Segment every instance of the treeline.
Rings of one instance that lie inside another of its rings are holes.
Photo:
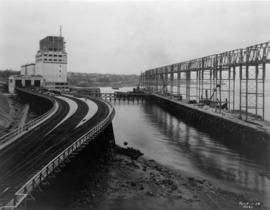
[[[88,73],[82,73],[68,72],[67,79],[68,79],[68,83],[73,86],[85,86],[83,87],[90,86],[111,86],[115,85],[130,86],[134,86],[138,85],[139,80],[139,76],[134,74],[130,75],[120,74],[108,74]],[[7,69],[9,70],[0,70],[0,79],[1,83],[7,83],[8,81],[8,77],[11,75],[19,75],[21,71],[16,71]]]
[[[11,75],[19,75],[20,73],[21,72],[17,71],[6,69],[8,70],[0,70],[0,81],[6,83],[8,82],[8,77]]]
[[[139,76],[137,75],[112,74],[108,74],[88,73],[82,73],[68,72],[68,81],[70,85],[79,86],[111,86],[115,85],[130,86],[135,86],[138,84],[139,80]]]

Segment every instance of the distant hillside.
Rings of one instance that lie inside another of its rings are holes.
[[[139,76],[137,75],[111,74],[107,74],[89,73],[82,73],[68,72],[68,82],[70,85],[77,86],[111,86],[117,84],[122,84],[122,86],[135,86],[137,85],[139,80]],[[19,71],[9,70],[0,70],[0,83],[5,84],[3,83],[7,84],[8,80],[9,75],[17,75],[21,73]]]
[[[115,84],[122,84],[122,86],[135,86],[137,85],[139,80],[139,76],[138,75],[134,75],[108,74],[88,73],[82,73],[68,72],[68,81],[70,85],[79,86],[111,86]]]

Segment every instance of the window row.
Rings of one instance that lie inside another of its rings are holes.
[[[62,59],[48,59],[44,58],[46,59],[38,58],[40,59],[36,59],[36,61],[43,61],[41,60],[48,61],[55,61],[64,62],[64,60]]]
[[[62,55],[58,55],[54,54],[55,55],[51,54],[44,54],[44,56],[55,57],[62,57]],[[64,55],[64,57],[65,57],[65,56]]]
[[[61,59],[46,59],[45,57],[44,61],[64,61]]]

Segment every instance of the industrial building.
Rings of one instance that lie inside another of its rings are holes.
[[[40,48],[37,53],[36,56],[35,75],[41,75],[45,80],[45,86],[48,88],[64,89],[68,88],[67,77],[67,54],[65,50],[65,44],[64,39],[61,35],[59,36],[48,36],[40,41]]]
[[[35,64],[33,63],[29,63],[31,64],[26,64],[21,66],[20,76],[21,75],[29,75],[27,76],[35,75]]]
[[[8,87],[9,93],[14,94],[15,92],[15,88],[18,87],[40,87],[44,86],[44,79],[42,76],[36,75],[11,75],[9,78],[8,85],[9,83]]]
[[[36,55],[35,59],[35,63],[26,64],[21,66],[21,70],[20,75],[14,76],[9,77],[9,92],[14,93],[16,87],[43,86],[49,89],[57,89],[64,90],[68,89],[67,76],[67,54],[65,50],[65,43],[64,38],[61,34],[61,29],[60,32],[60,36],[48,36],[39,41],[39,49]]]

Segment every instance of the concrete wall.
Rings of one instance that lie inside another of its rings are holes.
[[[188,123],[201,130],[203,130],[210,134],[226,137],[226,143],[233,142],[231,143],[244,145],[248,147],[253,147],[265,145],[270,145],[269,141],[270,137],[267,134],[254,129],[252,129],[243,125],[235,123],[232,121],[228,120],[205,113],[191,108],[193,107],[184,106],[175,102],[168,100],[163,99],[153,95],[152,94],[149,98],[151,101],[156,103],[162,107],[166,110],[170,112],[175,116],[180,118],[187,123]]]
[[[28,92],[24,90],[18,90],[17,92],[17,96],[21,98],[21,100],[25,102],[30,104],[30,110],[38,114],[38,115],[42,115],[53,107],[53,101],[47,96],[46,96],[39,94],[34,94],[30,92]]]
[[[45,80],[45,82],[67,82],[67,64],[59,63],[49,63],[37,62],[36,65],[36,75],[41,75]]]
[[[34,87],[35,85],[35,81],[39,81],[40,85],[40,87],[44,86],[44,79],[40,77],[34,76],[10,76],[8,80],[8,89],[9,93],[14,94],[15,92],[15,88],[20,86],[16,85],[16,81],[18,81],[21,85],[21,87],[26,87],[29,80],[30,82],[30,84],[29,85]]]

